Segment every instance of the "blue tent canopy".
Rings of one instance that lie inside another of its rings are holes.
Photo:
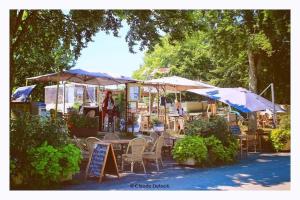
[[[17,88],[15,92],[12,95],[12,101],[15,102],[27,102],[29,98],[29,97],[36,85],[31,85],[29,86],[25,86]]]
[[[284,111],[279,105],[275,104],[259,95],[256,94],[250,91],[243,88],[214,88],[212,89],[195,89],[189,90],[187,91],[191,92],[205,96],[215,100],[220,101],[243,112],[247,113],[251,112],[267,110],[278,112],[284,112]]]

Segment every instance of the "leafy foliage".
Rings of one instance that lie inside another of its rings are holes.
[[[157,116],[153,116],[152,118],[151,116],[151,121],[150,119],[151,125],[155,126],[158,125],[163,124],[163,122],[161,122],[159,118]]]
[[[189,19],[193,21],[186,21],[182,26],[190,31],[183,31],[183,36],[177,40],[167,35],[161,40],[160,45],[156,45],[153,51],[147,53],[144,59],[144,64],[141,68],[134,72],[133,76],[140,79],[144,79],[150,76],[153,71],[158,68],[166,67],[171,69],[170,73],[164,75],[178,75],[197,80],[209,81],[213,85],[224,87],[249,87],[256,92],[262,91],[268,85],[272,82],[275,83],[276,95],[278,102],[285,103],[289,103],[290,99],[290,72],[290,12],[286,10],[226,10],[204,11],[190,10],[190,15],[194,16]],[[155,74],[156,78],[163,75]],[[202,28],[193,29],[192,26]],[[267,99],[269,94],[264,94]],[[178,34],[182,34],[181,30]]]
[[[204,119],[194,120],[186,123],[186,134],[191,135],[195,135],[208,136],[213,135],[223,142],[225,142],[229,136],[228,126],[226,121],[223,117],[215,116],[216,117],[212,117],[208,120]]]
[[[79,164],[82,157],[80,150],[72,144],[69,144],[61,148],[56,148],[50,145],[49,146],[46,141],[44,144],[36,148],[32,148],[29,152],[30,160],[32,167],[31,177],[35,184],[39,183],[42,186],[47,186],[53,183],[57,183],[71,174],[71,175],[79,171]]]
[[[207,149],[205,145],[204,140],[202,137],[196,136],[186,136],[186,137],[182,139],[177,142],[176,143],[172,151],[173,158],[179,162],[183,162],[187,160],[188,158],[192,158],[196,160],[196,162],[200,165],[204,163],[207,158]]]
[[[92,117],[92,118],[87,116],[75,113],[72,113],[69,118],[68,120],[68,124],[69,128],[74,128],[72,127],[81,128],[97,128],[98,126],[98,120],[100,120],[96,117]]]
[[[61,118],[53,119],[46,117],[34,116],[27,113],[23,113],[15,118],[11,118],[10,129],[10,153],[11,187],[23,187],[36,188],[39,186],[45,186],[52,182],[56,182],[66,175],[65,172],[75,173],[79,166],[79,163],[81,159],[80,150],[76,147],[72,145],[68,133],[68,129],[65,122]]]
[[[173,158],[179,162],[183,162],[190,158],[196,159],[198,165],[203,166],[211,167],[212,166],[216,166],[224,164],[228,164],[232,163],[236,161],[236,157],[238,150],[238,145],[237,140],[232,138],[228,139],[224,144],[216,137],[212,135],[208,137],[204,137],[197,135],[193,135],[191,136],[187,136],[176,143],[174,148],[172,152]]]
[[[290,120],[290,113],[288,109],[288,112],[280,117],[280,120],[278,129],[275,129],[271,131],[270,138],[271,141],[275,150],[277,151],[288,150],[284,147],[290,143],[291,131]]]
[[[46,140],[49,145],[52,145],[56,147],[65,145],[69,143],[68,129],[63,119],[57,118],[55,121],[47,117],[34,116],[27,113],[23,113],[22,115],[14,119],[11,119],[10,128],[10,137],[11,155],[21,158],[26,156],[28,149],[42,145]]]
[[[219,140],[214,136],[209,136],[211,137],[204,138],[205,144],[207,148],[208,152],[208,157],[206,161],[207,165],[211,166],[221,164],[225,161],[226,152],[225,151],[222,142]]]
[[[30,158],[31,164],[33,168],[31,173],[37,180],[39,176],[42,181],[43,179],[42,183],[45,182],[44,184],[47,185],[52,182],[58,182],[61,176],[60,177],[60,172],[62,168],[59,163],[60,158],[62,154],[57,149],[50,145],[47,145],[47,143],[45,143],[39,147],[33,148],[29,151]]]
[[[280,129],[289,130],[291,129],[291,124],[290,124],[291,122],[290,113],[286,113],[288,114],[285,114],[281,116],[280,115],[280,120],[279,127]]]
[[[280,151],[284,150],[284,148],[288,143],[290,140],[290,130],[279,129],[275,129],[271,131],[270,138],[272,142],[273,146],[276,151]]]

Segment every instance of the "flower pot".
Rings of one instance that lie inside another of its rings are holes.
[[[78,137],[93,137],[97,136],[98,130],[97,128],[91,128],[79,127],[81,128],[77,127],[73,127],[72,129],[71,127],[71,135],[74,135]]]
[[[18,174],[12,177],[12,181],[14,185],[21,185],[22,184],[24,179],[22,175],[23,174],[18,173]]]
[[[283,148],[282,151],[290,151],[290,141],[289,139]]]
[[[133,128],[133,130],[132,129],[132,125],[128,125],[127,128],[127,132],[132,132],[133,131],[134,133],[138,133],[140,130],[140,126],[137,124],[135,124]]]
[[[195,166],[196,164],[196,160],[193,158],[189,158],[183,162],[179,163],[181,164],[191,166]]]
[[[153,130],[156,132],[160,132],[164,131],[164,124],[157,124],[153,126]]]
[[[71,174],[70,172],[67,176],[63,177],[62,176],[60,180],[61,182],[68,181],[72,180],[73,176],[72,172]]]

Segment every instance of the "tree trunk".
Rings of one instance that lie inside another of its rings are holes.
[[[249,70],[249,90],[255,93],[257,93],[257,66],[259,63],[259,56],[255,54],[254,53],[253,51],[249,50],[248,52]],[[248,128],[250,132],[255,132],[257,128],[257,121],[256,112],[253,112],[249,114],[249,121]]]

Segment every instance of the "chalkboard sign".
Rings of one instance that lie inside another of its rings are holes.
[[[97,142],[95,144],[96,146],[89,160],[86,171],[86,178],[89,177],[97,177],[99,178],[99,182],[101,182],[103,177],[107,174],[116,175],[119,177],[118,169],[115,156],[113,150],[112,145],[107,143]]]

